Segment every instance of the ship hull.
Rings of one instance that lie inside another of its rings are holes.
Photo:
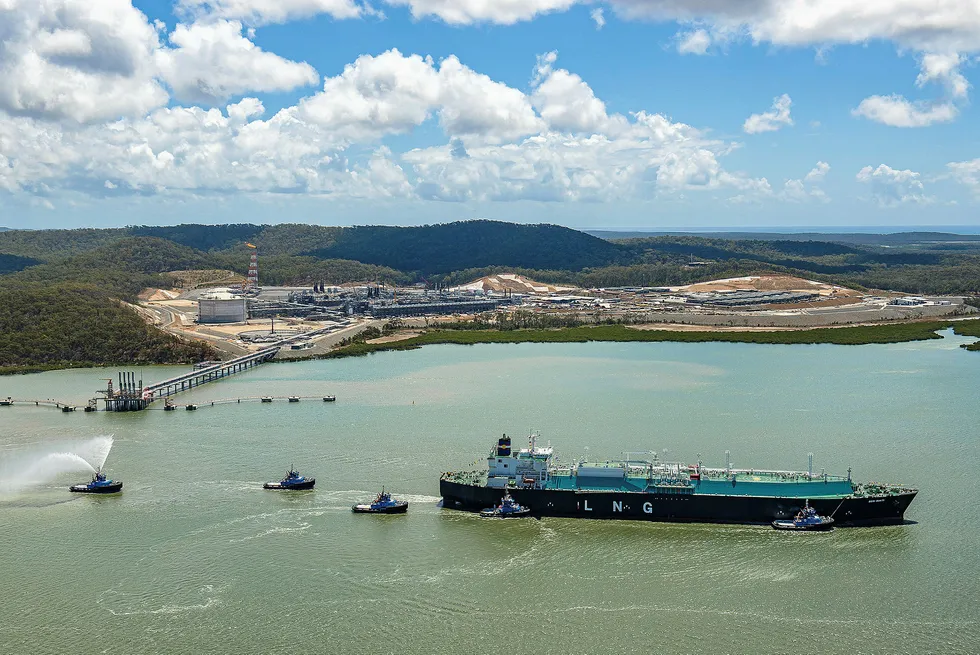
[[[357,504],[352,506],[352,512],[356,513],[377,514],[403,514],[407,512],[408,506],[408,502],[398,502],[397,504],[389,506],[375,508],[370,504]]]
[[[110,484],[98,486],[90,486],[87,484],[82,484],[72,485],[69,489],[70,492],[78,493],[101,494],[108,494],[117,493],[121,491],[123,483],[121,481]]]
[[[315,485],[315,479],[308,479],[300,483],[290,484],[284,484],[280,482],[268,482],[263,485],[263,488],[269,490],[282,490],[286,491],[307,490],[313,489]]]
[[[509,493],[517,502],[530,508],[532,515],[582,518],[690,522],[741,523],[770,524],[773,520],[790,519],[808,502],[819,514],[835,517],[835,525],[895,524],[904,522],[904,513],[916,495],[914,491],[878,498],[866,497],[806,498],[716,495],[712,494],[662,494],[642,492],[532,489],[510,488]],[[477,511],[500,503],[505,490],[442,479],[439,484],[444,508]]]

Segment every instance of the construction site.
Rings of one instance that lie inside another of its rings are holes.
[[[371,326],[379,327],[395,319],[406,331],[489,313],[522,311],[535,314],[573,317],[584,322],[620,321],[645,329],[790,329],[865,324],[967,315],[978,311],[957,297],[913,297],[902,294],[874,295],[837,285],[778,274],[748,276],[701,282],[684,286],[584,288],[538,282],[517,274],[488,275],[459,286],[431,288],[421,284],[401,288],[374,281],[333,285],[318,281],[309,286],[279,287],[260,286],[258,247],[248,243],[248,274],[229,285],[219,275],[183,270],[184,279],[198,281],[179,289],[147,289],[136,309],[154,324],[182,337],[207,340],[227,359],[245,356],[279,344],[277,359],[323,355]]]

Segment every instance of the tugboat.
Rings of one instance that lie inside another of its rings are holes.
[[[284,478],[278,482],[268,482],[263,485],[263,489],[282,490],[306,490],[313,489],[315,482],[315,478],[307,478],[303,476],[292,467],[291,467]]]
[[[772,528],[779,530],[804,531],[826,531],[832,529],[834,522],[833,517],[818,515],[815,509],[809,506],[808,500],[805,505],[796,515],[793,520],[776,520],[772,522]]]
[[[123,485],[122,481],[116,481],[106,478],[106,475],[99,470],[97,470],[91,482],[73,485],[69,488],[69,492],[86,493],[107,494],[120,492]]]
[[[505,493],[501,501],[500,505],[480,511],[480,517],[486,517],[509,518],[523,517],[529,515],[531,511],[530,508],[524,506],[518,503],[511,497],[509,493]]]
[[[407,512],[409,503],[405,501],[394,500],[383,488],[372,503],[368,504],[356,504],[352,506],[352,512],[357,513],[394,514]]]

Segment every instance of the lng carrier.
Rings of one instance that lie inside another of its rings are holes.
[[[834,519],[837,525],[900,523],[918,490],[898,485],[852,482],[849,469],[847,477],[821,473],[805,472],[733,468],[728,462],[724,469],[662,461],[655,453],[651,459],[629,459],[611,462],[560,464],[551,446],[538,446],[536,434],[530,435],[527,449],[511,449],[511,438],[506,435],[497,440],[487,458],[487,470],[443,473],[439,483],[444,507],[476,511],[499,504],[506,493],[537,516],[549,516],[703,522],[766,523],[795,516],[806,505]]]

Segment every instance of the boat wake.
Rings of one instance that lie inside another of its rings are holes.
[[[66,473],[77,472],[93,473],[104,465],[113,443],[113,436],[101,436],[90,439],[70,441],[47,444],[11,454],[0,460],[0,495],[10,495],[49,483]]]

